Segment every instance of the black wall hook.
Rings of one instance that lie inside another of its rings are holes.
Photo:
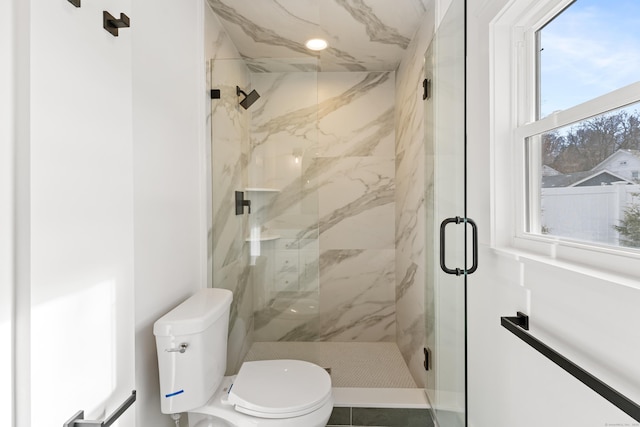
[[[77,8],[81,7],[81,0],[67,0]]]
[[[126,28],[130,27],[130,20],[128,16],[123,13],[120,13],[120,19],[117,19],[108,12],[103,10],[103,28],[117,38],[119,28]]]

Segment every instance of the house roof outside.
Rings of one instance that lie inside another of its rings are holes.
[[[543,165],[541,169],[541,172],[542,176],[549,176],[560,175],[561,173],[555,169],[547,165]]]
[[[608,157],[590,170],[571,173],[569,174],[563,174],[547,165],[543,165],[541,170],[542,178],[542,188],[550,188],[609,185],[615,182],[625,182],[629,184],[637,184],[632,180],[631,169],[640,169],[640,150],[620,149]],[[625,161],[625,166],[619,167],[618,162]],[[628,165],[626,159],[634,161]]]
[[[563,174],[542,176],[542,188],[578,187],[583,186],[590,186],[609,185],[615,182],[625,182],[628,184],[633,184],[635,183],[621,176],[607,170],[599,171],[592,171],[577,172],[569,174]]]
[[[619,157],[623,156],[627,157],[631,156],[632,158],[637,159],[640,163],[640,150],[624,149],[620,149],[615,152],[597,165],[590,170],[594,171],[599,170],[610,169],[608,166],[615,157]]]

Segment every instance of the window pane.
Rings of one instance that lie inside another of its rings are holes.
[[[638,177],[640,166],[640,103],[632,106],[588,119],[566,127],[556,129],[527,139],[530,224],[528,228],[530,232],[610,245],[640,248],[640,181]]]
[[[567,8],[538,32],[539,100],[539,117],[544,117],[555,111],[563,110],[640,80],[638,70],[640,70],[640,0],[577,0]]]

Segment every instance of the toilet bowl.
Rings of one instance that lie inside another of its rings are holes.
[[[154,323],[159,367],[162,412],[168,414],[188,412],[189,426],[208,427],[221,426],[232,427],[324,427],[329,419],[333,406],[330,377],[324,369],[309,362],[297,360],[277,360],[244,362],[236,376],[225,377],[227,334],[229,311],[232,295],[230,291],[219,289],[203,289]]]

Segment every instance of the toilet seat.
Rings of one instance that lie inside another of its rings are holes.
[[[243,363],[235,380],[229,389],[224,403],[234,405],[236,411],[261,418],[287,418],[301,416],[314,411],[324,405],[331,396],[331,380],[329,375],[323,368],[308,362],[297,360],[270,360],[247,362]]]

